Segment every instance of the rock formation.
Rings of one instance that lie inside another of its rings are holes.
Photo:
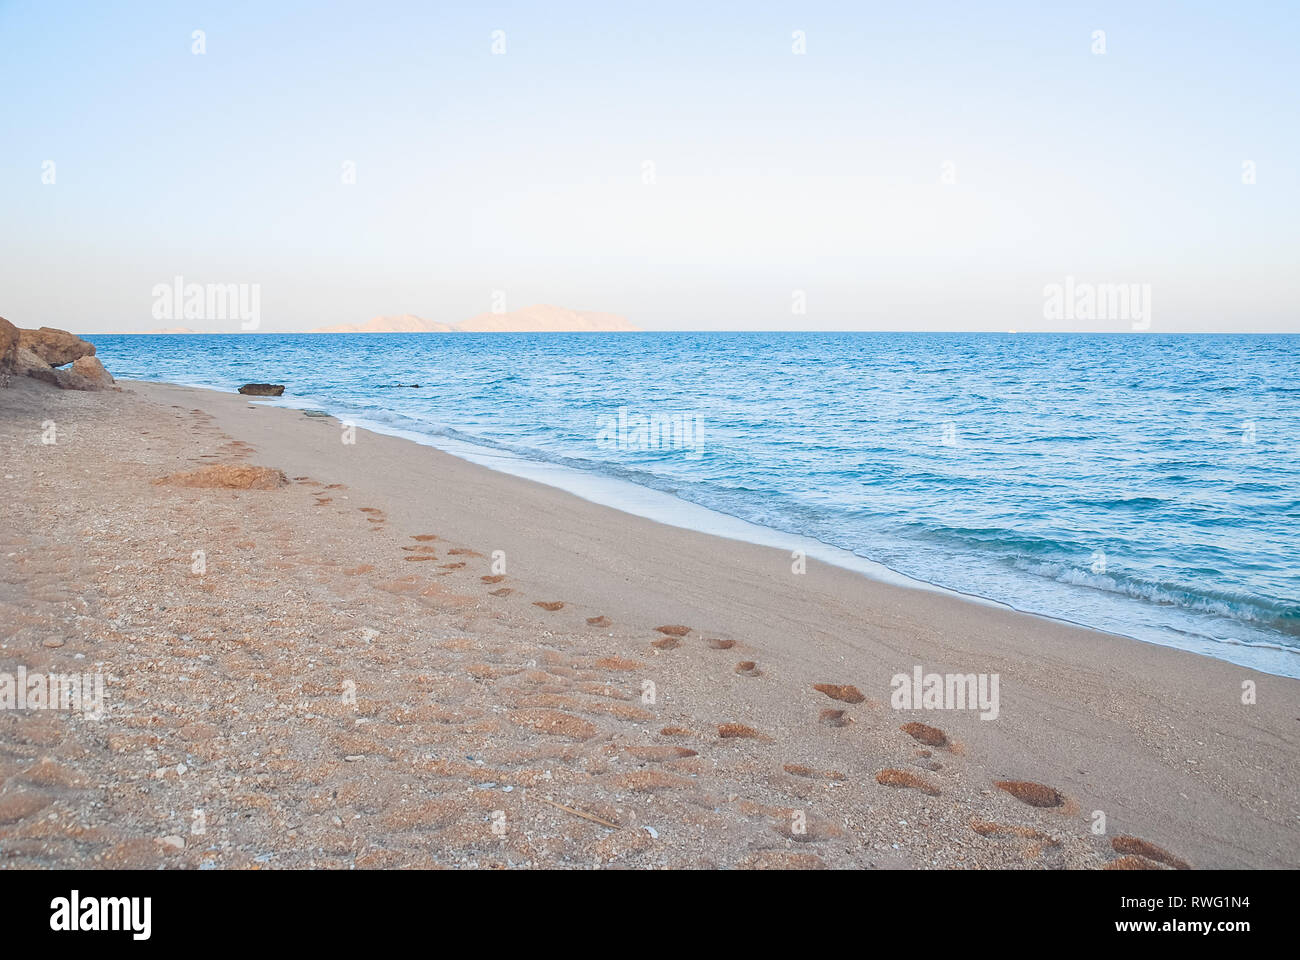
[[[74,361],[70,369],[56,371],[60,376],[60,386],[66,389],[91,390],[109,389],[115,384],[114,379],[95,356],[83,356]]]
[[[14,373],[20,336],[19,329],[2,317],[0,317],[0,374]]]
[[[19,329],[0,317],[0,372],[30,377],[63,389],[92,391],[114,388],[114,379],[95,356],[95,345],[71,333],[45,326],[35,330]],[[58,369],[68,364],[73,365],[67,369]]]
[[[41,380],[55,386],[59,385],[59,371],[52,367],[41,357],[26,347],[20,345],[16,352],[14,372],[19,375]]]
[[[238,393],[245,395],[260,396],[270,396],[277,397],[282,395],[285,389],[284,385],[264,383],[247,383],[238,388]]]
[[[42,327],[36,330],[20,329],[20,346],[31,351],[52,367],[59,367],[73,362],[82,356],[93,356],[97,350],[94,345],[69,332],[47,327]]]

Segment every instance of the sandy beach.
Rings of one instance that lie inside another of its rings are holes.
[[[1295,868],[1300,862],[1300,681],[941,594],[882,583],[810,559],[801,573],[789,553],[658,524],[407,441],[357,429],[352,443],[338,421],[207,390],[120,380],[121,391],[79,394],[22,377],[0,393],[0,439],[5,451],[0,514],[0,673],[103,675],[103,717],[59,709],[0,709],[0,865],[7,867],[284,867]],[[996,718],[972,709],[896,709],[891,677],[930,673],[998,677]]]

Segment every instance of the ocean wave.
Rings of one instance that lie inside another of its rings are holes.
[[[1083,498],[1076,498],[1075,502],[1082,505],[1104,509],[1147,509],[1170,505],[1168,501],[1158,497],[1142,496],[1123,497],[1099,499]]]
[[[1300,604],[1287,604],[1248,594],[1226,592],[1205,586],[1155,581],[1113,572],[1097,573],[1088,568],[1058,562],[1024,559],[1015,561],[1017,567],[1027,572],[1063,583],[1117,594],[1152,603],[1173,606],[1217,617],[1262,625],[1288,636],[1300,638]]]

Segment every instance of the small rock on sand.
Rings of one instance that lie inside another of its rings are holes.
[[[238,388],[238,393],[245,395],[260,396],[272,396],[277,397],[282,395],[285,389],[285,385],[265,383],[247,383]]]

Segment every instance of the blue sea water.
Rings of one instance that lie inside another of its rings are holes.
[[[95,336],[99,356],[114,375],[231,390],[247,380],[286,383],[285,405],[322,408],[352,422],[421,438],[484,462],[537,468],[530,474],[619,504],[635,488],[681,508],[675,522],[693,526],[708,510],[864,558],[904,576],[1035,612],[1297,678],[1300,669],[1300,336],[1039,335],[836,333],[647,333],[643,334],[446,334]],[[651,416],[675,429],[657,449],[643,449]]]

